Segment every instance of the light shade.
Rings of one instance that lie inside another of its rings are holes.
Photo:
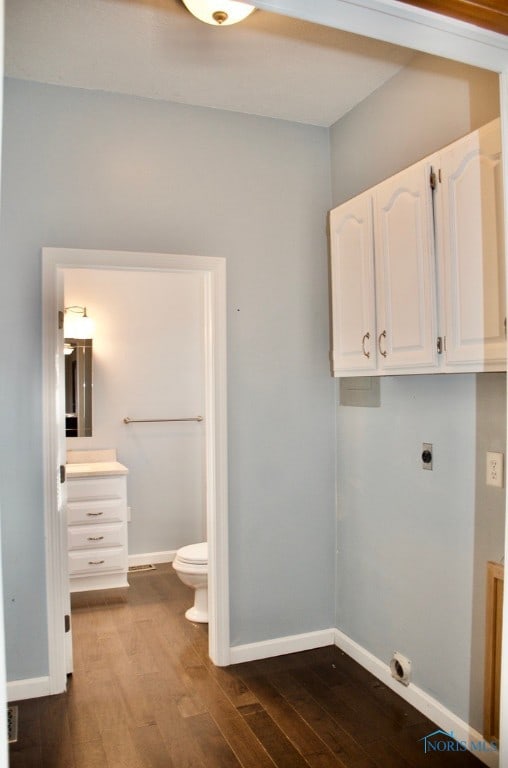
[[[183,0],[184,4],[193,15],[200,20],[211,25],[220,26],[225,26],[234,24],[243,20],[255,10],[254,6],[232,0]]]
[[[86,307],[72,306],[65,309],[64,330],[64,337],[78,339],[91,339],[93,336],[93,321],[87,315]]]

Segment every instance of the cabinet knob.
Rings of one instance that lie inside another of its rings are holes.
[[[101,560],[97,561],[88,561],[88,564],[91,565],[99,565],[104,564],[105,561],[104,560]]]
[[[86,512],[87,516],[100,516],[104,513],[101,511],[99,512]]]
[[[362,339],[362,348],[363,354],[366,358],[370,358],[370,352],[365,350],[365,341],[370,339],[370,333],[368,332],[366,333],[365,333]]]
[[[384,330],[379,334],[378,341],[378,346],[380,354],[381,354],[385,359],[387,355],[387,352],[381,348],[381,342],[382,338],[386,339],[387,333],[386,335],[386,330]]]
[[[87,540],[90,541],[99,541],[104,539],[104,536],[100,535],[102,536],[91,536],[87,537]]]

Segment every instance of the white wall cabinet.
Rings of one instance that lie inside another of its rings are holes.
[[[506,367],[505,329],[504,258],[499,121],[490,124],[409,168],[333,210],[330,215],[333,333],[332,359],[334,376],[347,376],[502,370]]]
[[[97,462],[85,464],[76,463],[67,465],[68,572],[71,592],[123,587],[128,587],[127,517],[126,468],[118,462]]]

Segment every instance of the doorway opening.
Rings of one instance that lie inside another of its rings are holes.
[[[167,273],[199,275],[202,288],[202,312],[204,347],[204,454],[206,533],[209,549],[209,656],[216,665],[223,666],[229,664],[229,610],[227,520],[226,384],[226,332],[225,259],[179,255],[43,248],[43,365],[45,510],[49,660],[49,685],[51,694],[66,690],[66,677],[64,616],[68,612],[69,598],[67,567],[65,504],[65,484],[60,484],[59,466],[65,463],[65,424],[62,391],[63,332],[57,330],[58,311],[64,309],[64,276],[71,270],[115,270],[119,273],[137,272],[141,282],[148,272],[156,273],[162,278]]]

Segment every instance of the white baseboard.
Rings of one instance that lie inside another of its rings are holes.
[[[230,647],[230,663],[233,664],[256,660],[302,651],[334,644],[335,631],[334,628],[272,639],[264,641],[236,646]]]
[[[137,554],[128,555],[128,567],[133,566],[155,564],[173,562],[176,555],[176,550],[157,552]]]
[[[445,707],[440,702],[412,683],[406,686],[392,677],[389,665],[384,663],[341,631],[336,628],[335,633],[335,645],[342,650],[392,690],[435,723],[448,734],[452,732],[456,740],[467,744],[484,742],[484,737],[467,723]],[[498,751],[485,751],[471,750],[477,758],[490,768],[498,768]]]
[[[7,701],[12,702],[49,695],[50,691],[50,684],[49,677],[43,677],[11,681],[7,683]]]

